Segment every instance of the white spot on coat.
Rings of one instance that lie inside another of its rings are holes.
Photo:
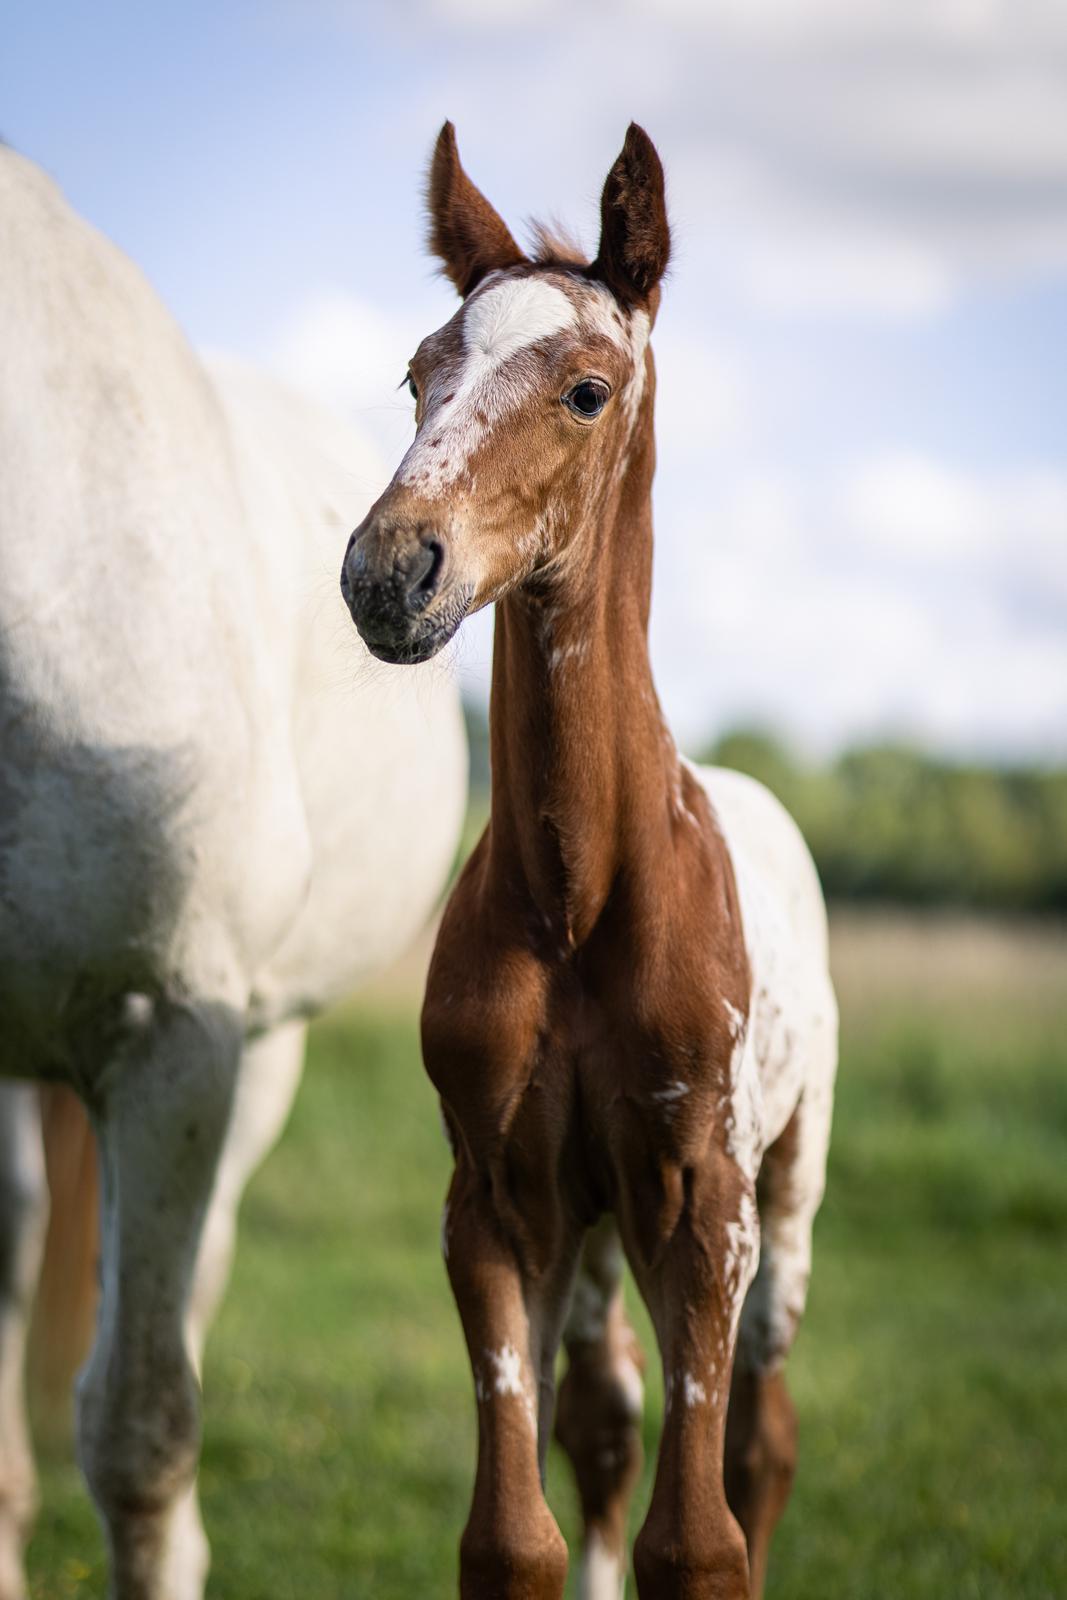
[[[537,1433],[537,1408],[532,1386],[527,1380],[522,1357],[512,1343],[506,1343],[497,1351],[485,1351],[491,1370],[491,1385],[483,1379],[476,1381],[476,1391],[481,1401],[492,1397],[519,1398],[535,1437]]]
[[[686,1405],[689,1409],[706,1402],[707,1396],[704,1384],[687,1371],[683,1376],[684,1396]]]
[[[653,1092],[651,1098],[658,1103],[671,1104],[680,1100],[690,1093],[691,1086],[680,1080],[676,1080],[663,1089]]]

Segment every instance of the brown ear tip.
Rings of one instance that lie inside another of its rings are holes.
[[[631,121],[628,126],[624,143],[624,149],[627,154],[656,155],[655,147],[652,140],[644,128],[635,121]]]

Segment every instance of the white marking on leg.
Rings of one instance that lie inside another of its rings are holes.
[[[735,1041],[730,1064],[730,1089],[725,1121],[727,1149],[747,1179],[754,1183],[762,1158],[764,1142],[764,1098],[757,1057],[749,1034],[743,1031]]]
[[[706,1403],[707,1395],[704,1384],[690,1373],[686,1371],[683,1375],[683,1389],[686,1406],[690,1408]]]
[[[523,1358],[512,1344],[506,1343],[497,1351],[487,1350],[485,1354],[491,1366],[491,1385],[484,1377],[476,1380],[476,1392],[480,1400],[487,1400],[493,1395],[500,1397],[514,1397],[521,1401],[533,1434],[537,1437],[537,1403],[533,1385],[525,1372]]]
[[[760,1218],[752,1193],[746,1190],[742,1195],[737,1218],[725,1225],[727,1248],[723,1263],[723,1284],[728,1303],[730,1320],[727,1350],[733,1347],[744,1303],[758,1266],[760,1241]]]
[[[615,1374],[624,1395],[628,1417],[633,1421],[639,1420],[642,1414],[644,1403],[644,1383],[636,1362],[629,1355],[625,1355],[620,1361]]]
[[[625,1573],[618,1555],[612,1551],[597,1530],[592,1529],[585,1543],[579,1574],[579,1600],[623,1600],[625,1589]]]

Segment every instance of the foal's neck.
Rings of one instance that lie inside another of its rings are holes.
[[[672,801],[679,793],[679,758],[663,722],[651,674],[647,636],[651,575],[651,405],[639,420],[629,466],[599,525],[579,529],[573,553],[541,587],[526,586],[502,599],[497,608],[490,719],[492,771],[490,863],[506,882],[528,895],[553,941],[565,948],[579,947],[593,930],[622,872],[632,880],[662,871],[670,843]]]

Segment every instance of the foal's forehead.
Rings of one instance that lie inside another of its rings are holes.
[[[603,338],[629,355],[633,345],[631,319],[605,285],[561,270],[518,268],[491,273],[439,333],[424,342],[430,355],[459,355],[471,363],[500,365],[527,348],[555,338]]]
[[[445,327],[423,341],[415,358],[415,375],[425,402],[421,424],[397,472],[397,481],[431,497],[451,490],[498,423],[517,414],[530,400],[543,393],[547,367],[557,346],[561,359],[572,346],[610,348],[604,363],[624,393],[623,414],[632,424],[643,381],[649,317],[642,310],[627,314],[604,284],[558,269],[520,267],[489,274]]]

